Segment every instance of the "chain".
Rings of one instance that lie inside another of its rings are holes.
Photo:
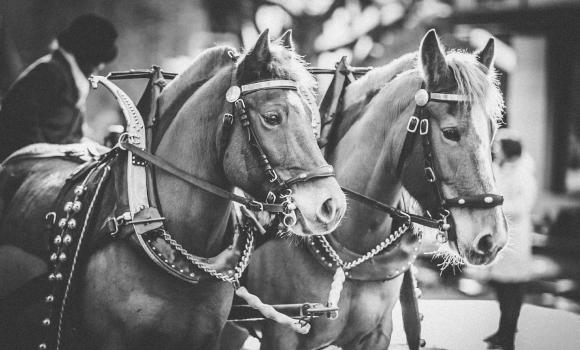
[[[234,269],[234,273],[228,274],[222,273],[210,267],[205,263],[201,261],[187,251],[183,246],[173,239],[167,231],[163,230],[162,233],[163,239],[167,242],[192,264],[215,278],[222,281],[234,284],[235,285],[249,263],[249,259],[253,248],[254,238],[253,232],[249,229],[247,229],[247,237],[243,252],[241,257]]]
[[[336,264],[344,269],[345,271],[351,269],[372,258],[391,245],[395,241],[408,231],[410,227],[410,223],[403,223],[395,232],[388,236],[385,240],[380,243],[374,248],[369,251],[364,255],[353,261],[346,263],[342,260],[336,251],[332,247],[324,236],[318,236],[318,238],[322,244],[323,247]]]

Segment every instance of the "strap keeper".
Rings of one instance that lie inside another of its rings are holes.
[[[420,120],[415,116],[411,116],[408,122],[407,127],[407,131],[411,133],[415,133],[417,130],[419,126]]]
[[[429,131],[429,120],[427,119],[421,119],[419,129],[420,135],[427,135]]]

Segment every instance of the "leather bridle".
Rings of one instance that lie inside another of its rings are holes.
[[[430,116],[426,108],[429,101],[433,101],[449,103],[468,102],[469,100],[468,96],[456,94],[452,94],[428,92],[425,88],[424,81],[415,95],[415,100],[416,106],[413,114],[410,118],[407,125],[407,133],[399,159],[396,171],[399,178],[401,177],[402,171],[406,161],[411,153],[415,144],[417,133],[421,137],[423,149],[425,179],[431,186],[436,198],[437,205],[429,216],[439,216],[440,230],[438,237],[440,241],[444,242],[450,239],[455,242],[458,239],[454,233],[450,237],[449,232],[451,227],[448,223],[448,219],[452,219],[450,209],[454,207],[467,208],[491,208],[503,204],[503,195],[485,193],[451,198],[445,198],[442,191],[442,185],[436,173],[433,158],[433,149],[430,139]]]
[[[280,79],[270,79],[239,86],[235,83],[226,91],[226,101],[232,104],[232,113],[226,113],[223,118],[225,138],[229,137],[230,131],[235,119],[239,119],[241,125],[247,134],[248,142],[253,146],[260,164],[267,178],[271,183],[275,183],[278,189],[277,194],[270,191],[263,202],[237,195],[207,181],[198,178],[178,168],[161,158],[129,143],[130,138],[124,138],[120,140],[120,146],[132,152],[137,156],[163,170],[191,184],[220,197],[237,202],[255,211],[266,211],[282,215],[282,223],[287,227],[293,226],[297,221],[295,212],[297,208],[292,197],[292,191],[291,186],[301,182],[306,182],[314,179],[335,176],[332,165],[327,164],[312,170],[300,173],[290,179],[282,179],[272,166],[259,138],[249,119],[243,96],[263,90],[271,89],[298,90],[298,85],[295,81]]]

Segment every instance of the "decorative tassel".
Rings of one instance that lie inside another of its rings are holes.
[[[257,310],[266,318],[274,321],[280,324],[286,325],[293,329],[296,332],[302,334],[308,334],[310,330],[311,326],[310,324],[296,320],[275,310],[271,305],[265,304],[255,295],[250,293],[245,287],[240,287],[235,290],[235,294],[245,300],[248,305]]]

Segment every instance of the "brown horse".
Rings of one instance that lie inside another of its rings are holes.
[[[458,197],[479,198],[475,194],[496,192],[491,163],[491,141],[504,104],[491,66],[494,53],[493,40],[477,55],[458,52],[443,53],[434,30],[423,38],[418,54],[408,54],[388,65],[374,70],[347,87],[343,102],[341,123],[335,135],[339,141],[328,156],[341,185],[392,206],[398,204],[404,187],[424,208],[434,213],[438,202],[431,183],[425,181],[425,151],[416,138],[410,155],[401,155],[410,117],[418,110],[419,102],[414,97],[422,87],[428,91],[466,96],[467,102],[454,102],[431,100],[424,106],[430,130],[424,133],[430,142],[434,169],[444,198]],[[316,237],[301,246],[292,246],[281,240],[271,240],[255,251],[248,272],[248,287],[269,303],[323,302],[327,299],[335,268],[341,265],[347,273],[339,304],[340,311],[336,320],[319,318],[312,321],[312,329],[308,335],[297,335],[266,321],[262,330],[262,349],[321,349],[332,344],[345,349],[388,349],[392,328],[392,310],[399,296],[403,275],[417,255],[421,237],[418,227],[410,228],[399,237],[400,229],[394,232],[393,218],[351,199],[349,213],[339,228],[326,238],[342,262],[338,261]],[[456,260],[478,265],[490,263],[507,241],[507,224],[498,201],[492,207],[450,207],[452,222],[450,237]],[[400,157],[404,159],[401,174],[396,173]],[[369,259],[357,265],[357,259]]]
[[[270,44],[266,30],[247,54],[232,62],[229,48],[214,49],[194,62],[194,68],[172,82],[160,100],[162,118],[174,118],[156,147],[156,155],[197,178],[231,191],[236,185],[255,198],[264,198],[275,186],[268,180],[240,118],[233,118],[228,137],[224,137],[224,113],[231,112],[231,104],[225,101],[226,91],[235,84],[241,86],[272,79],[298,85],[298,89],[269,88],[252,91],[244,95],[245,113],[274,173],[283,180],[326,165],[312,130],[313,111],[306,95],[314,86],[314,80],[297,55],[277,44]],[[79,317],[75,325],[84,339],[76,348],[109,349],[212,349],[226,319],[233,295],[230,283],[210,279],[200,284],[187,284],[168,274],[147,260],[146,256],[126,239],[110,239],[89,254],[79,269],[78,286],[71,307]],[[16,157],[2,164],[0,175],[0,199],[1,281],[4,297],[25,282],[47,271],[49,265],[44,223],[45,214],[51,211],[57,193],[77,164],[62,158],[35,159]],[[163,171],[157,171],[156,188],[168,231],[188,252],[203,257],[214,256],[231,244],[231,237],[226,237],[231,201],[207,192]],[[297,235],[325,234],[335,229],[345,212],[346,200],[334,177],[325,176],[291,184],[298,222],[292,228]],[[12,328],[0,330],[2,337],[9,336],[14,343],[0,343],[2,348],[39,348],[38,343],[30,345],[43,315],[32,315],[29,308],[23,305],[17,315],[6,314],[0,309],[1,324]],[[95,207],[94,224],[86,233],[90,238],[121,203],[126,192],[124,180],[116,177],[103,185],[101,200]],[[122,155],[110,165],[112,174],[122,173],[127,160]],[[186,80],[198,76],[206,80],[201,84],[191,84]]]

